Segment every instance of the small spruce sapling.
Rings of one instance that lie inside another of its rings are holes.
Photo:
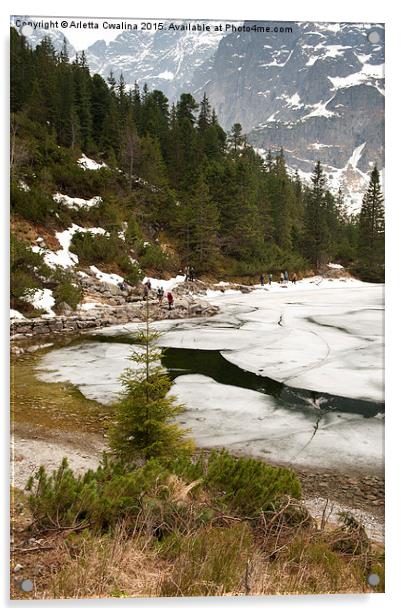
[[[168,395],[171,385],[171,381],[161,365],[162,350],[155,345],[160,335],[149,327],[149,304],[147,300],[145,326],[139,333],[137,344],[133,349],[129,358],[134,366],[125,370],[121,377],[124,390],[124,394],[117,407],[115,421],[109,432],[110,446],[118,458],[125,462],[131,462],[156,458],[168,458],[193,453],[193,442],[186,437],[186,432],[171,420],[184,411],[184,407],[175,403],[175,396]]]

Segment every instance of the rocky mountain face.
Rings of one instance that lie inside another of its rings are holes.
[[[192,83],[194,75],[214,54],[223,35],[222,32],[207,32],[180,31],[168,29],[160,31],[125,31],[114,40],[107,44],[103,41],[98,41],[87,49],[87,58],[91,70],[100,74],[106,79],[112,70],[117,77],[122,73],[128,86],[132,86],[137,82],[142,87],[146,82],[150,89],[161,89],[169,99],[177,99],[181,93],[193,90]]]
[[[86,52],[90,69],[106,78],[112,69],[116,77],[122,73],[128,85],[147,83],[150,89],[159,88],[173,101],[184,91],[190,91],[199,100],[205,91],[224,128],[228,130],[235,122],[241,123],[250,143],[264,156],[269,149],[276,150],[283,145],[289,167],[299,170],[301,177],[308,180],[317,158],[323,163],[332,189],[343,186],[350,209],[359,209],[363,192],[366,188],[369,171],[376,162],[381,170],[384,165],[384,29],[382,24],[282,23],[245,22],[245,31],[231,33],[163,30],[154,32],[124,31],[110,43],[100,40],[89,47]],[[252,28],[260,26],[284,28],[285,32],[257,32]],[[48,31],[36,31],[32,41],[35,45]],[[61,32],[51,34],[57,48],[61,43]],[[379,33],[378,42],[371,43],[367,37],[372,32]]]
[[[375,162],[383,169],[384,159],[384,31],[382,25],[349,24],[292,23],[292,33],[232,33],[222,39],[214,55],[212,67],[203,84],[199,75],[194,92],[206,91],[226,129],[235,122],[240,122],[248,134],[249,141],[263,154],[270,148],[274,151],[283,145],[289,165],[307,179],[317,158],[323,162],[331,188],[344,187],[349,205],[353,210],[359,208],[370,170]],[[379,33],[380,41],[374,45],[368,41],[368,34],[373,31]]]

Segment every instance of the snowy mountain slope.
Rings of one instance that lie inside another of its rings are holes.
[[[125,31],[114,40],[107,44],[103,41],[98,41],[87,49],[87,58],[91,71],[100,73],[106,79],[112,69],[117,77],[122,72],[127,85],[133,86],[136,80],[141,87],[146,83],[150,89],[161,89],[170,99],[176,99],[184,91],[192,91],[192,81],[193,73],[207,61],[214,53],[223,35],[223,32],[202,32],[165,30],[161,31],[139,31]]]
[[[249,141],[262,153],[268,149],[276,150],[283,145],[290,167],[299,169],[303,177],[308,177],[318,157],[325,166],[332,188],[343,184],[351,209],[359,209],[362,192],[366,189],[367,175],[375,162],[382,169],[384,162],[384,56],[383,43],[384,33],[382,25],[293,23],[293,33],[268,34],[252,33],[230,34],[222,40],[215,55],[208,82],[203,85],[223,124],[226,128],[239,121],[248,133]],[[373,30],[381,34],[381,43],[372,45],[368,39],[368,33]],[[203,89],[200,82],[196,89]]]
[[[262,25],[273,27],[291,26],[292,32],[235,32],[231,33],[163,30],[159,31],[124,31],[109,43],[99,40],[86,50],[90,70],[107,78],[112,69],[117,79],[122,71],[127,84],[131,86],[137,81],[140,86],[148,84],[149,89],[160,89],[173,101],[184,91],[192,92],[199,100],[205,91],[226,131],[236,122],[240,122],[247,133],[249,142],[262,154],[283,146],[289,166],[300,171],[301,177],[308,178],[317,159],[322,161],[332,189],[342,185],[351,209],[359,209],[370,171],[375,162],[381,170],[384,165],[384,29],[381,24],[344,24],[302,22],[280,23],[245,22],[245,26]],[[60,48],[63,36],[61,32],[37,30],[31,39],[35,45],[44,35],[50,35],[56,47]],[[380,34],[380,42],[375,44],[369,42],[368,35],[372,30]]]

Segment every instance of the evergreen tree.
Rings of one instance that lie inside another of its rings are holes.
[[[379,173],[376,164],[371,173],[369,185],[363,199],[359,220],[359,234],[358,257],[362,268],[369,276],[369,269],[374,279],[382,279],[384,270],[384,234],[385,228],[384,199],[381,189]]]
[[[206,130],[209,125],[210,127],[211,121],[211,107],[205,92],[202,99],[200,105],[200,109],[198,119],[198,126],[200,131],[202,132]]]
[[[145,328],[139,333],[138,342],[129,357],[135,367],[127,369],[121,377],[125,395],[118,404],[115,421],[109,433],[110,446],[118,458],[125,462],[130,462],[158,457],[168,458],[191,453],[193,448],[192,442],[185,438],[185,432],[176,424],[171,421],[185,409],[175,403],[175,398],[168,394],[172,383],[160,363],[163,352],[155,346],[159,335],[149,328],[149,306],[148,301]]]
[[[208,187],[205,181],[203,174],[201,172],[193,188],[193,191],[188,204],[184,211],[185,250],[187,261],[195,266],[198,272],[205,272],[215,270],[218,253],[218,243],[219,213],[217,207],[211,199]]]
[[[321,266],[323,256],[327,248],[328,234],[327,222],[325,216],[325,205],[326,181],[320,161],[317,161],[312,178],[312,189],[308,191],[306,198],[305,209],[304,238],[304,254],[310,261],[316,270]]]
[[[230,148],[234,153],[234,155],[237,155],[238,151],[245,143],[246,139],[242,132],[242,127],[240,123],[235,123],[232,128],[228,136],[228,144]]]

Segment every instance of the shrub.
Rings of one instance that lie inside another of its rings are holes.
[[[29,245],[16,238],[12,233],[10,239],[10,254],[11,258],[10,271],[11,300],[13,301],[26,297],[28,291],[44,287],[42,281],[44,277],[48,276],[51,270],[44,262],[42,255],[32,251]]]
[[[125,279],[130,285],[134,286],[140,281],[142,277],[142,273],[140,268],[138,264],[131,259],[127,254],[122,254],[117,257],[116,262],[124,274]]]
[[[81,300],[83,295],[81,287],[74,283],[71,274],[63,269],[59,268],[54,276],[56,284],[56,286],[53,292],[56,308],[63,302],[67,303],[71,308],[75,309]]]
[[[170,264],[170,258],[161,248],[158,244],[152,244],[148,243],[142,247],[139,253],[139,260],[140,266],[144,269],[151,268],[161,273],[169,268]]]
[[[102,263],[109,263],[114,261],[118,254],[118,237],[114,236],[93,234],[89,232],[74,232],[71,243],[72,251],[78,255],[79,261],[86,264]]]
[[[167,480],[169,473],[157,460],[150,461],[140,468],[127,467],[119,463],[111,463],[105,458],[96,471],[89,470],[82,476],[75,476],[65,457],[58,469],[48,475],[43,466],[28,480],[27,489],[30,493],[29,504],[36,527],[41,529],[79,527],[89,524],[92,528],[104,531],[115,526],[118,522],[125,520],[134,526],[139,515],[143,510],[146,495],[165,499],[169,495]]]
[[[192,480],[203,477],[204,485],[217,493],[217,497],[222,504],[245,516],[256,516],[262,511],[271,510],[278,504],[283,496],[288,495],[298,499],[301,495],[301,485],[295,473],[291,469],[270,466],[259,460],[248,458],[236,458],[224,450],[220,452],[213,451],[208,459],[204,457],[194,462],[179,459],[171,464],[175,472],[183,474],[187,480]]]
[[[13,183],[10,190],[11,209],[13,213],[19,214],[23,217],[36,223],[44,223],[50,215],[54,213],[55,209],[55,204],[53,200],[42,191],[32,188],[28,191],[25,191]]]

